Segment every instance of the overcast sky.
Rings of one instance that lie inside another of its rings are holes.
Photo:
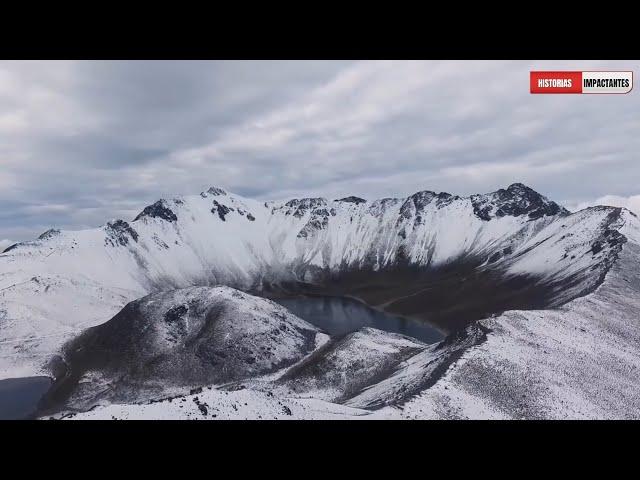
[[[640,160],[640,100],[637,87],[628,95],[530,95],[529,70],[639,70],[639,62],[450,62],[446,61],[398,62],[200,62],[80,61],[0,62],[0,242],[28,240],[51,227],[74,229],[98,226],[113,218],[132,219],[144,206],[164,196],[198,193],[213,184],[239,194],[262,199],[323,195],[332,198],[353,194],[369,198],[407,195],[424,189],[462,194],[483,193],[520,181],[570,208],[604,200],[640,206]]]

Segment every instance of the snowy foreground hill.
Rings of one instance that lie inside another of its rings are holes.
[[[98,229],[70,232],[50,230],[34,241],[10,246],[0,257],[0,378],[48,374],[57,380],[43,401],[43,416],[91,418],[640,418],[640,222],[630,211],[611,207],[595,207],[571,213],[520,183],[488,194],[463,197],[426,191],[408,197],[366,201],[353,196],[337,200],[307,198],[281,202],[257,202],[214,188],[198,195],[161,200],[143,209],[133,221],[115,220]],[[266,298],[298,294],[349,295],[381,309],[431,322],[447,335],[443,342],[427,345],[413,338],[369,328],[333,338]]]

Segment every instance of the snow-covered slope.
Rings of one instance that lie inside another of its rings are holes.
[[[557,309],[546,310],[510,311],[480,323],[491,330],[485,342],[468,350],[435,385],[404,405],[402,418],[539,418],[562,419],[640,419],[640,413],[640,226],[637,217],[626,211],[622,217],[625,224],[620,230],[628,240],[602,284],[591,294],[574,300]]]
[[[52,353],[82,329],[105,322],[130,301],[153,292],[196,286],[228,285],[250,291],[279,288],[283,285],[339,285],[348,293],[368,299],[361,280],[352,279],[363,272],[367,281],[385,278],[386,273],[418,274],[421,278],[404,277],[397,289],[386,283],[374,295],[390,309],[413,315],[426,303],[448,315],[440,321],[446,324],[453,317],[466,319],[509,308],[559,305],[594,288],[614,261],[626,238],[618,232],[624,223],[620,208],[596,207],[572,214],[520,183],[486,195],[466,197],[423,191],[406,198],[388,198],[370,202],[353,196],[332,201],[322,198],[293,199],[287,202],[258,202],[213,187],[199,195],[161,200],[145,208],[133,221],[114,220],[97,229],[78,231],[50,230],[34,241],[11,246],[0,257],[0,378],[36,373]],[[464,306],[460,298],[470,299],[465,312],[443,309],[436,300]],[[497,305],[486,305],[487,291],[496,292]],[[357,286],[360,293],[348,290],[345,285]],[[443,292],[434,291],[433,285],[443,285]]]
[[[333,401],[341,403],[357,394],[364,388],[377,382],[391,373],[403,361],[424,350],[428,346],[404,336],[366,327],[355,332],[328,342],[281,377],[278,383],[283,385],[295,395]]]
[[[88,329],[65,345],[46,367],[55,382],[39,405],[39,415],[62,417],[96,410],[128,412],[151,409],[161,418],[171,414],[184,417],[206,418],[210,415],[234,415],[227,409],[235,408],[236,417],[253,413],[254,417],[291,416],[294,404],[298,415],[307,416],[310,405],[319,417],[368,415],[367,409],[399,404],[437,380],[434,370],[460,349],[477,343],[467,335],[453,337],[438,345],[427,345],[405,336],[366,327],[345,336],[330,337],[275,303],[228,287],[191,287],[152,294],[130,303],[108,322]],[[404,376],[404,361],[415,366],[426,356],[429,364]],[[236,402],[243,398],[252,403],[251,407],[238,410]],[[162,405],[166,411],[162,413],[150,405]]]
[[[172,381],[172,369],[144,368],[146,354],[122,358],[115,354],[116,368],[107,373],[109,388],[100,388],[104,365],[81,377],[86,386],[78,389],[93,393],[87,399],[76,393],[70,406],[91,410],[65,416],[69,418],[273,419],[302,418],[324,419],[393,418],[640,418],[640,279],[637,272],[640,265],[640,222],[624,211],[622,232],[627,240],[602,284],[594,292],[553,309],[508,312],[477,322],[440,343],[429,346],[400,335],[367,328],[341,338],[329,338],[301,320],[289,317],[274,303],[226,288],[198,288],[152,295],[135,303],[143,314],[134,325],[142,338],[165,338],[172,329],[167,325],[166,314],[189,301],[229,305],[220,314],[224,325],[247,333],[229,351],[242,353],[241,344],[259,351],[273,343],[263,333],[286,323],[315,335],[314,345],[299,349],[295,333],[277,341],[298,360],[271,373],[262,374],[260,369],[238,377],[239,381],[212,386],[207,380],[195,389]],[[182,348],[167,350],[153,340],[148,344],[180,366],[198,348],[190,339],[207,324],[194,318],[193,328],[177,331],[185,340]],[[138,382],[134,391],[128,390],[120,375],[129,376],[131,370],[147,375],[146,382]],[[119,330],[109,324],[89,330],[107,338],[117,337]],[[137,335],[123,335],[121,343],[134,346],[141,342]],[[153,379],[157,389],[139,388]],[[190,309],[191,315],[205,314],[209,310]],[[118,352],[127,352],[130,348],[117,348]],[[139,399],[132,404],[133,394]]]
[[[427,345],[407,337],[366,327],[343,337],[329,337],[273,302],[226,287],[195,287],[152,294],[129,304],[109,322],[89,329],[65,345],[59,358],[49,363],[57,382],[46,398],[56,418],[74,411],[69,418],[583,418],[640,418],[640,321],[640,221],[628,211],[597,209],[562,217],[556,234],[530,237],[520,248],[538,254],[537,248],[547,248],[541,260],[557,252],[558,240],[573,239],[562,244],[562,258],[578,257],[587,242],[592,263],[579,259],[573,273],[556,272],[568,288],[574,288],[575,274],[594,274],[594,291],[556,307],[539,310],[512,310],[475,322],[437,344]],[[504,272],[519,264],[517,258],[492,261],[505,263]],[[613,256],[601,256],[603,244],[616,248]],[[600,231],[600,237],[586,236],[592,231]]]
[[[368,411],[310,398],[277,397],[267,392],[249,389],[233,391],[206,388],[201,392],[174,397],[159,401],[137,404],[109,404],[97,406],[89,411],[52,416],[44,418],[60,418],[72,420],[234,420],[290,420],[314,420],[323,419],[340,420],[392,418],[398,418],[398,411],[393,410],[375,411]]]

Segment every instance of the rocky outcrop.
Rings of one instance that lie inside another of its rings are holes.
[[[362,204],[367,202],[366,200],[355,196],[348,196],[348,197],[337,199],[334,201],[339,202],[352,203],[357,205]]]
[[[531,221],[545,216],[564,215],[570,214],[567,210],[536,192],[532,189],[521,183],[516,183],[511,185],[506,189],[500,189],[493,193],[481,195],[473,195],[470,197],[476,217],[486,221],[506,216],[521,216],[526,215]]]
[[[119,245],[122,246],[128,246],[130,239],[137,243],[138,237],[138,233],[126,221],[120,220],[116,220],[112,222],[108,222],[105,228],[106,238],[104,243],[113,246]]]
[[[139,215],[135,217],[134,222],[146,217],[151,218],[158,218],[164,220],[168,222],[176,222],[177,218],[176,214],[168,207],[167,202],[163,200],[159,200],[153,204],[146,207]]]

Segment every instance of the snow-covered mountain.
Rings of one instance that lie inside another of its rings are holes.
[[[58,381],[48,394],[47,403],[65,401],[70,389],[74,391],[68,403],[74,407],[88,409],[99,400],[116,402],[146,400],[156,395],[161,397],[173,388],[221,384],[264,375],[289,367],[314,350],[326,336],[313,326],[293,315],[285,308],[265,299],[260,299],[231,288],[221,287],[194,287],[152,294],[130,303],[108,322],[88,329],[65,346],[58,356],[52,357],[48,367]]]
[[[226,285],[253,292],[304,291],[311,290],[346,293],[403,314],[421,314],[423,310],[445,330],[463,327],[470,320],[513,308],[543,308],[559,306],[596,288],[613,265],[627,239],[620,229],[637,219],[623,208],[595,207],[572,213],[520,183],[495,192],[467,197],[423,191],[405,198],[390,198],[368,201],[353,196],[340,199],[302,198],[279,203],[250,200],[214,187],[198,195],[163,199],[143,209],[133,221],[114,220],[97,229],[78,231],[48,230],[36,240],[8,247],[0,257],[0,378],[37,373],[62,344],[83,329],[106,322],[129,302],[154,292],[197,286]]]
[[[157,293],[132,302],[108,322],[89,329],[68,343],[50,365],[57,382],[47,396],[40,413],[63,418],[169,418],[174,419],[265,418],[640,418],[640,351],[640,282],[636,273],[640,260],[639,229],[623,228],[630,239],[601,286],[593,293],[569,302],[560,309],[513,311],[474,323],[439,343],[427,345],[408,337],[366,327],[345,336],[329,337],[270,301],[226,287],[197,287]]]
[[[354,404],[360,410],[398,404],[434,383],[442,370],[463,350],[482,341],[486,335],[483,329],[473,326],[441,343],[428,345],[412,338],[367,327],[346,335],[329,336],[274,302],[222,286],[218,287],[193,287],[152,294],[131,302],[109,321],[88,329],[64,345],[58,354],[52,357],[46,368],[56,381],[40,404],[40,415],[85,412],[99,405],[118,404],[130,405],[169,402],[175,398],[183,399],[186,393],[203,393],[204,388],[228,391],[248,389],[280,398],[303,397],[336,404]],[[400,381],[384,382],[387,377],[393,380],[396,372],[407,362],[421,366],[410,375],[402,375]],[[372,388],[376,393],[372,400],[370,393]]]

